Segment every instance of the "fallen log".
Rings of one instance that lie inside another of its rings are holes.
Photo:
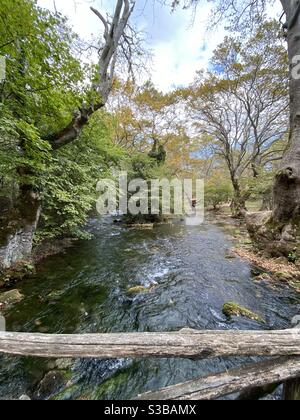
[[[18,356],[30,356],[50,358],[72,358],[76,357],[109,359],[122,358],[177,358],[200,359],[234,356],[300,356],[300,330],[266,331],[198,331],[187,329],[179,332],[136,333],[93,334],[71,335],[54,335],[23,333],[0,332],[0,353]]]
[[[165,388],[155,392],[149,392],[138,396],[135,400],[214,400],[224,396],[247,390],[272,384],[284,382],[288,379],[297,378],[300,374],[300,357],[293,357],[291,358],[281,358],[246,366],[223,373],[200,378],[187,382]]]

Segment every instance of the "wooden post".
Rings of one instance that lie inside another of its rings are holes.
[[[291,401],[296,400],[300,401],[300,377],[293,380],[288,381],[284,384],[283,399],[286,400]],[[296,329],[300,330],[300,316],[297,316],[293,318],[292,323],[293,328]]]

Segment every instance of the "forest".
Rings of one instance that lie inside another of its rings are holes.
[[[65,10],[60,1],[0,0],[0,332],[0,400],[129,400],[141,395],[141,399],[216,399],[225,395],[230,399],[300,399],[299,329],[300,315],[300,9],[298,0],[210,0],[130,0],[65,2]],[[224,333],[224,349],[216,337],[209,342],[203,351],[216,357],[183,356],[182,349],[171,351],[172,335],[162,349],[147,350],[143,359],[138,349],[130,351],[104,350],[103,357],[80,357],[76,351],[68,359],[61,350],[43,355],[26,347],[11,350],[9,332],[45,336],[67,334],[94,334],[154,333],[158,344],[164,346],[164,334],[187,330],[191,331],[190,343],[198,343],[195,331]],[[177,68],[189,66],[181,49],[174,40],[172,53],[176,58],[175,70],[165,69],[169,85],[163,85],[163,63],[158,63],[156,42],[183,34],[171,23],[186,18],[182,33],[196,30],[201,15],[208,11],[207,22],[202,22],[205,41],[195,39],[196,48],[186,45],[196,64],[189,81],[187,73],[180,84],[171,78]],[[227,393],[207,392],[212,385],[210,375],[231,369],[240,380],[238,388],[229,383]],[[232,330],[249,332],[256,353],[243,350],[242,336],[238,354],[229,349]],[[261,366],[257,376],[244,363],[261,361],[261,356],[292,356],[295,360],[268,360],[268,367]],[[258,331],[275,335],[274,346],[259,347],[252,335]],[[201,383],[191,396],[174,385],[198,378]],[[194,186],[188,193],[182,190],[190,180],[192,186],[200,179],[204,197],[198,197]],[[126,174],[126,193],[114,186],[121,175]],[[103,205],[98,204],[102,185],[108,185]],[[176,195],[182,195],[185,206],[176,204]],[[160,184],[173,187],[165,196]],[[120,205],[126,200],[135,213]],[[89,37],[83,35],[83,28],[95,33]],[[111,211],[98,214],[106,203]],[[207,58],[199,62],[199,53]]]

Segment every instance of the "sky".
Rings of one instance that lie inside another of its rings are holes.
[[[211,32],[206,29],[210,12],[209,5],[203,5],[194,17],[190,11],[179,9],[172,13],[170,7],[148,0],[138,0],[133,18],[134,23],[146,34],[146,41],[153,54],[152,69],[149,76],[157,87],[164,92],[168,92],[174,88],[189,85],[193,81],[196,71],[207,68],[211,57],[214,50],[223,39],[225,35],[224,29],[220,26]],[[37,0],[40,6],[54,10],[54,1],[58,10],[67,16],[75,32],[79,34],[84,40],[89,40],[92,34],[99,37],[102,28],[99,20],[90,10],[90,6],[94,6],[104,13],[111,10],[115,4],[115,0]]]

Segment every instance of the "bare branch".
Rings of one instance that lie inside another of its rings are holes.
[[[106,41],[108,39],[108,35],[109,29],[107,21],[105,19],[98,10],[92,7],[91,8],[91,9],[102,22],[104,26],[105,31],[104,33],[104,37]]]

